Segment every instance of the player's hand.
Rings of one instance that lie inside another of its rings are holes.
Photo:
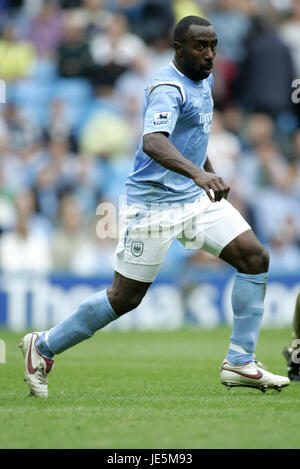
[[[203,189],[204,189],[207,195],[212,202],[217,202],[224,198],[226,199],[231,188],[226,184],[222,178],[213,173],[206,172],[202,170],[197,173],[193,179],[196,184]]]

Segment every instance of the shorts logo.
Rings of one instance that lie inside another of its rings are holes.
[[[141,256],[143,254],[144,246],[143,242],[133,241],[132,240],[131,247],[131,251],[134,256],[137,257]]]
[[[157,113],[154,113],[154,122],[153,120],[154,125],[165,125],[170,123],[170,112],[161,112]]]

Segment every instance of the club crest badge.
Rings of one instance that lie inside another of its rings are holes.
[[[131,246],[131,250],[132,254],[136,257],[139,257],[143,254],[144,246],[143,242],[136,241],[132,241]]]

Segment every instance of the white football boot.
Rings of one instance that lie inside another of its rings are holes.
[[[25,361],[24,379],[29,387],[30,391],[30,395],[46,398],[48,397],[48,375],[54,366],[54,360],[44,356],[37,350],[36,343],[42,332],[33,332],[24,336],[18,346],[22,351]]]
[[[274,389],[280,392],[282,388],[287,386],[290,384],[290,380],[286,377],[273,374],[266,370],[264,366],[259,362],[255,361],[240,365],[231,365],[224,359],[220,374],[221,383],[227,386],[228,391],[232,387],[246,387],[257,388],[264,392],[269,389]]]

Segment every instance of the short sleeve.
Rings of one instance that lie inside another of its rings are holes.
[[[175,127],[178,118],[180,114],[180,109],[182,105],[182,95],[180,91],[176,86],[162,84],[157,86],[150,92],[144,118],[144,122],[143,135],[155,132],[165,132],[171,135]]]

